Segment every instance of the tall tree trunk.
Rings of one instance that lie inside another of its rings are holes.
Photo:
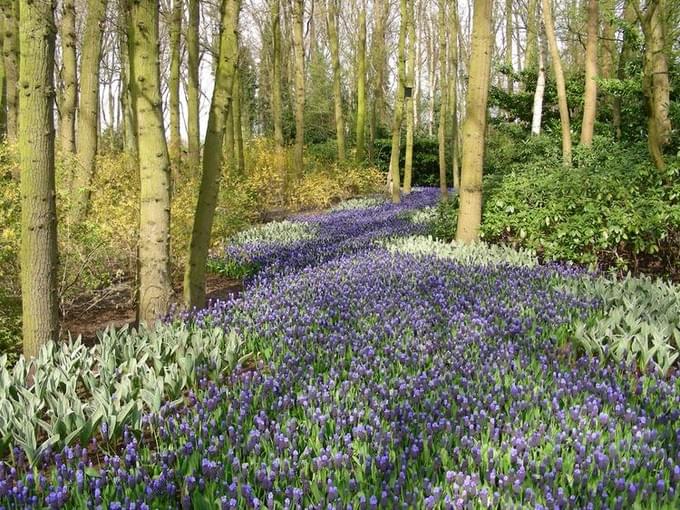
[[[615,0],[604,0],[602,3],[602,29],[601,52],[601,77],[605,79],[615,79],[616,39],[615,41],[616,29],[614,25],[615,13]],[[612,125],[615,130],[617,124],[620,125],[620,109],[617,110],[614,95],[606,94],[606,103],[611,107],[612,113]]]
[[[450,141],[452,166],[453,186],[457,191],[460,186],[459,155],[459,145],[458,141],[459,135],[458,110],[458,29],[459,25],[458,18],[458,0],[453,0],[450,6],[449,21],[449,76],[448,80],[449,84],[449,108],[448,108],[451,127],[450,132]]]
[[[430,28],[428,40],[428,61],[429,69],[428,84],[430,89],[429,104],[428,127],[428,136],[432,137],[434,133],[435,113],[435,91],[438,87],[436,80],[436,63],[437,59],[435,37],[434,23],[430,15],[429,20],[429,28]]]
[[[371,156],[373,158],[374,144],[379,132],[384,125],[385,106],[384,105],[384,80],[386,63],[385,40],[385,28],[389,11],[389,0],[375,0],[373,4],[373,9],[374,25],[371,46],[371,57],[374,73],[371,86],[372,90],[372,97],[370,119],[369,117],[370,143]]]
[[[189,14],[187,31],[185,36],[187,51],[187,129],[188,145],[187,160],[190,170],[195,173],[199,172],[201,155],[200,140],[200,95],[199,72],[199,40],[200,6],[199,0],[188,0],[188,8]]]
[[[202,308],[205,304],[205,272],[213,222],[219,191],[223,153],[222,148],[225,131],[229,124],[229,115],[232,104],[232,90],[234,86],[234,77],[238,56],[238,21],[240,0],[222,0],[219,57],[216,73],[216,80],[210,109],[206,134],[202,176],[190,244],[188,261],[185,269],[184,286],[184,300],[187,307]]]
[[[531,135],[538,136],[541,132],[541,127],[544,95],[546,79],[545,78],[545,60],[543,43],[542,42],[541,32],[540,29],[537,35],[538,55],[538,71],[532,111]]]
[[[634,42],[637,38],[637,23],[638,19],[635,7],[637,0],[625,0],[624,4],[623,21],[624,19],[623,39],[619,56],[617,68],[617,79],[622,80],[626,79],[627,75],[626,68],[632,57]],[[621,97],[617,96],[614,98],[613,111],[613,121],[616,138],[620,140],[622,135],[622,120],[623,114]]]
[[[598,70],[597,59],[599,15],[598,14],[598,0],[588,0],[587,17],[587,35],[585,69],[585,83],[583,116],[580,143],[585,146],[590,147],[592,143],[597,106],[597,84]]]
[[[512,46],[513,38],[513,4],[512,0],[505,0],[505,15],[506,19],[505,32],[505,64],[509,73],[513,73],[513,44]],[[514,81],[512,75],[508,73],[507,80],[507,92],[512,95],[514,88]]]
[[[159,61],[159,0],[136,0],[129,3],[128,45],[130,60],[130,83],[132,104],[136,115],[140,185],[140,208],[138,254],[139,285],[137,318],[140,323],[151,323],[167,313],[171,294],[170,268],[170,163],[163,122]]]
[[[17,142],[18,130],[18,99],[19,55],[19,0],[7,0],[0,3],[4,17],[3,51],[6,82],[6,103],[7,107],[6,122],[7,142],[12,143]]]
[[[181,137],[180,95],[181,57],[180,47],[182,26],[183,8],[182,0],[173,0],[172,10],[172,14],[170,22],[170,64],[168,85],[169,89],[170,128],[169,153],[174,172],[173,182],[176,181],[179,166],[181,158],[181,150],[182,146]]]
[[[76,36],[76,23],[75,0],[63,0],[62,15],[60,30],[63,68],[62,66],[63,96],[60,109],[61,117],[60,128],[61,150],[68,153],[76,153],[75,127],[76,123],[76,112],[78,92],[76,48],[77,43]]]
[[[294,177],[302,175],[304,168],[304,163],[303,159],[304,151],[304,129],[305,125],[304,121],[305,93],[305,63],[303,32],[304,10],[304,0],[293,0],[292,11],[292,28],[294,55],[295,95],[295,137],[294,160]]]
[[[412,0],[400,0],[400,24],[398,44],[397,65],[397,75],[398,79],[397,90],[395,100],[394,112],[391,137],[391,152],[388,181],[389,181],[389,190],[393,203],[399,203],[401,198],[400,193],[400,149],[402,118],[403,117],[405,89],[405,43],[407,27],[407,18],[408,14],[407,1],[414,1]]]
[[[282,64],[281,45],[280,12],[280,0],[272,0],[272,36],[273,40],[272,79],[272,112],[274,128],[274,136],[275,142],[278,148],[282,148],[284,144],[282,121],[281,79],[281,68]]]
[[[645,39],[645,46],[643,80],[643,91],[647,105],[648,127],[648,147],[653,162],[659,170],[663,170],[666,166],[663,153],[670,140],[671,132],[671,122],[669,114],[670,100],[670,88],[668,66],[666,55],[665,33],[663,15],[667,12],[664,0],[650,0],[644,14],[640,17]]]
[[[28,358],[36,356],[42,344],[58,340],[57,255],[57,234],[54,145],[55,141],[53,110],[54,86],[53,80],[55,40],[54,27],[54,4],[50,1],[21,0],[17,14],[20,14],[19,44],[21,49],[20,83],[31,84],[21,88],[19,103],[21,114],[18,137],[21,171],[21,249],[20,253],[24,355]]]
[[[413,147],[414,143],[414,81],[416,53],[416,37],[414,11],[414,0],[411,0],[407,7],[408,11],[407,16],[407,33],[408,43],[406,69],[405,110],[406,108],[406,137],[405,158],[404,179],[403,190],[405,194],[411,193],[412,181]]]
[[[346,156],[345,149],[345,134],[344,119],[342,105],[342,92],[339,45],[338,36],[337,23],[338,19],[337,0],[327,0],[327,27],[331,57],[331,61],[333,76],[334,106],[335,112],[337,151],[338,162],[343,162]]]
[[[440,105],[438,131],[438,141],[439,147],[438,151],[440,186],[440,193],[442,200],[448,200],[447,169],[446,148],[447,142],[446,138],[447,94],[447,57],[446,10],[446,0],[439,0],[439,24],[438,28],[439,48],[439,75]]]
[[[0,141],[6,139],[7,133],[7,107],[6,84],[6,78],[4,58],[2,55],[4,54],[3,48],[5,24],[4,15],[2,9],[0,9]]]
[[[241,82],[241,71],[237,64],[233,72],[232,101],[232,106],[231,111],[233,119],[234,145],[236,159],[235,164],[237,172],[241,175],[245,175],[245,159],[241,107],[241,97],[242,93]]]
[[[137,135],[137,125],[135,112],[133,108],[131,97],[130,68],[129,50],[126,32],[120,29],[118,34],[120,49],[120,81],[121,85],[120,96],[121,107],[123,116],[124,135],[123,144],[125,153],[127,157],[127,163],[137,167],[138,152]],[[121,8],[125,14],[124,23],[125,26],[129,25],[128,14],[125,4],[126,0],[120,0]]]
[[[462,169],[460,195],[460,204],[456,237],[459,242],[470,243],[478,241],[481,222],[482,198],[482,180],[487,118],[487,108],[493,40],[492,27],[492,0],[474,0],[474,6],[469,73],[465,120],[463,124]]]
[[[538,0],[528,0],[527,8],[526,29],[526,43],[524,69],[534,69],[537,64],[537,58],[538,48],[537,44],[538,38],[538,21],[537,12]]]
[[[80,86],[80,101],[78,113],[77,152],[78,165],[75,172],[72,188],[72,192],[76,196],[71,208],[71,222],[77,223],[83,220],[88,213],[91,191],[92,180],[94,176],[98,144],[99,98],[100,67],[104,16],[106,12],[106,0],[88,0],[88,11],[86,20],[81,59]]]
[[[357,161],[363,161],[365,157],[365,135],[366,113],[366,11],[365,0],[362,0],[358,21],[359,25],[357,55],[357,101],[356,124],[356,157]]]
[[[551,55],[552,63],[555,76],[561,125],[563,161],[564,165],[570,167],[572,163],[572,147],[570,125],[569,113],[567,101],[565,80],[558,48],[557,43],[552,15],[550,0],[542,0],[542,12],[546,38]]]

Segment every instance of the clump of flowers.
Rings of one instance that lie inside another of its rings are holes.
[[[311,220],[328,236],[356,249],[287,253],[291,268],[284,272],[280,257],[271,256],[240,297],[218,302],[183,317],[194,326],[238,331],[258,360],[253,370],[235,370],[216,378],[199,368],[197,387],[187,393],[183,407],[164,406],[145,416],[143,433],[125,433],[121,446],[105,455],[94,445],[45,454],[35,474],[21,461],[0,467],[0,505],[7,507],[101,508],[438,508],[677,508],[680,504],[680,380],[676,375],[634,374],[623,364],[604,365],[590,356],[577,356],[559,349],[557,331],[579,320],[588,320],[601,301],[575,291],[572,282],[584,276],[570,267],[494,263],[477,265],[431,254],[392,253],[374,241],[396,234],[388,228],[389,206],[382,212],[371,211],[373,232],[351,211]],[[342,239],[340,232],[355,233],[363,242]]]

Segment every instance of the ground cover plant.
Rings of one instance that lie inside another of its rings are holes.
[[[16,447],[12,462],[0,464],[0,506],[7,508],[167,508],[670,508],[680,505],[680,378],[673,372],[664,377],[652,368],[638,373],[624,362],[604,362],[590,355],[561,349],[561,331],[600,314],[608,302],[601,292],[579,292],[592,276],[577,267],[538,264],[530,253],[503,256],[504,249],[450,247],[425,238],[396,239],[418,234],[419,224],[408,221],[408,210],[431,205],[435,191],[420,191],[397,206],[376,206],[290,220],[318,227],[316,238],[297,241],[294,250],[284,241],[279,252],[259,250],[256,240],[248,244],[259,265],[241,297],[213,303],[209,308],[175,317],[174,322],[189,322],[192,327],[236,331],[256,360],[254,370],[239,369],[218,375],[198,365],[195,386],[185,396],[183,405],[162,405],[141,418],[141,431],[124,430],[117,446],[94,441],[60,451],[48,448],[33,465]],[[324,238],[335,245],[322,248]]]

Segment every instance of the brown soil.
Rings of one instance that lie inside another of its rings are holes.
[[[97,338],[97,333],[109,327],[136,326],[136,311],[133,291],[135,283],[131,280],[122,282],[102,290],[83,296],[65,308],[61,322],[61,336],[67,338],[69,334],[74,338],[80,336],[87,345],[93,344]],[[241,280],[232,279],[209,273],[206,282],[206,294],[208,300],[225,299],[231,295],[239,295],[243,289],[243,284]],[[174,293],[173,302],[178,305],[181,301],[182,289],[181,282],[176,282],[174,286]]]

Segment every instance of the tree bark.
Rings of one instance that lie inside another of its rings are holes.
[[[541,34],[540,30],[537,35],[538,55],[538,71],[532,111],[532,116],[531,135],[538,136],[541,132],[541,126],[544,94],[545,90],[545,60]]]
[[[584,146],[590,147],[592,143],[597,107],[597,89],[598,67],[597,61],[598,33],[599,18],[598,13],[598,0],[588,0],[587,17],[587,38],[586,49],[584,103],[580,142]]]
[[[460,204],[456,237],[457,241],[467,243],[478,242],[481,223],[483,166],[487,117],[487,108],[493,40],[492,29],[492,0],[474,0],[471,51],[469,69],[469,79],[466,106],[466,113],[463,129],[462,169],[460,195]]]
[[[360,162],[364,160],[365,156],[365,135],[366,113],[366,11],[365,0],[362,0],[358,21],[359,25],[357,55],[357,102],[356,125],[356,160]]]
[[[439,146],[438,151],[440,184],[440,194],[442,200],[448,200],[447,169],[446,148],[447,142],[446,138],[447,94],[447,57],[446,10],[446,0],[439,0],[439,25],[438,29],[439,47],[439,75],[440,105],[438,131],[438,142]]]
[[[570,167],[572,163],[572,147],[570,125],[569,113],[567,101],[565,81],[554,28],[550,0],[542,0],[542,12],[546,38],[551,55],[556,84],[561,124],[563,161],[564,165]]]
[[[13,143],[17,142],[18,130],[18,96],[19,58],[19,0],[6,0],[1,3],[2,11],[4,15],[4,34],[3,49],[6,83],[6,102],[7,106],[6,123],[6,138],[9,143]]]
[[[273,56],[272,63],[272,113],[274,128],[274,137],[276,145],[279,149],[283,148],[284,142],[282,123],[281,77],[281,68],[282,64],[281,47],[280,10],[280,0],[272,0],[272,11],[271,15],[272,19]]]
[[[21,169],[21,249],[20,254],[23,330],[23,351],[27,359],[37,355],[41,346],[50,341],[58,341],[57,256],[57,227],[55,193],[55,159],[54,149],[55,139],[53,114],[54,86],[53,82],[55,41],[54,24],[54,4],[50,1],[21,0],[16,14],[20,14],[19,45],[21,49],[20,92],[19,103],[21,114],[18,136]]]
[[[75,0],[63,0],[62,17],[60,28],[63,67],[62,68],[63,93],[60,111],[61,115],[60,130],[61,150],[67,153],[76,153],[75,129],[76,125],[76,111],[78,96],[77,68],[76,49],[77,44],[76,35],[76,23]]]
[[[401,198],[400,189],[400,170],[399,166],[400,154],[401,129],[404,105],[405,85],[405,44],[407,25],[407,0],[400,0],[400,24],[398,44],[397,65],[398,66],[397,73],[398,80],[393,119],[391,138],[391,153],[388,179],[389,183],[388,188],[393,203],[399,203]]]
[[[506,19],[505,32],[505,62],[508,72],[513,72],[513,57],[512,53],[513,44],[512,46],[513,36],[513,4],[512,0],[505,0],[505,15]],[[507,92],[512,95],[514,88],[514,81],[512,75],[508,73],[507,80]]]
[[[232,107],[232,92],[234,85],[234,77],[238,56],[238,19],[241,0],[223,0],[221,10],[221,28],[219,58],[216,73],[216,81],[210,109],[206,134],[201,181],[184,280],[184,300],[187,307],[202,308],[205,304],[205,272],[213,222],[219,191],[223,158],[222,146]]]
[[[648,123],[648,146],[651,158],[657,169],[662,170],[666,167],[663,151],[670,141],[671,131],[671,122],[669,114],[670,100],[670,89],[668,63],[666,55],[664,22],[662,17],[666,11],[663,0],[650,0],[644,14],[640,17],[645,39],[645,45],[643,79],[643,92],[646,100]]]
[[[140,215],[138,253],[139,286],[137,318],[140,323],[151,323],[167,314],[171,293],[171,287],[169,267],[170,259],[170,163],[163,122],[159,61],[159,0],[133,0],[129,5],[128,47],[130,59],[130,82],[132,105],[135,112],[137,126],[138,158],[140,181]]]
[[[232,99],[232,106],[231,111],[233,124],[235,157],[235,165],[237,172],[241,175],[245,175],[245,159],[241,107],[241,97],[242,93],[241,82],[241,71],[237,64],[233,72]]]
[[[99,97],[100,68],[104,19],[106,12],[106,0],[88,0],[88,10],[85,23],[85,29],[81,59],[80,80],[80,102],[78,112],[77,144],[77,165],[72,186],[72,192],[75,196],[75,200],[71,207],[71,223],[79,223],[86,217],[89,208],[92,180],[94,176],[98,143]]]
[[[5,23],[3,11],[0,8],[0,140],[5,140],[7,135],[7,106],[6,83],[6,78],[3,47],[4,39]]]
[[[292,11],[292,27],[294,58],[295,90],[295,137],[293,178],[302,174],[304,169],[304,136],[305,120],[304,116],[305,100],[305,61],[303,32],[304,10],[304,0],[293,0]]]
[[[449,84],[449,116],[451,120],[450,139],[453,185],[456,190],[460,188],[459,146],[458,140],[459,134],[458,111],[458,28],[459,27],[458,16],[458,4],[457,0],[453,0],[450,6],[449,20],[449,76],[448,80]]]
[[[412,172],[415,118],[414,120],[414,82],[416,51],[416,38],[414,8],[415,1],[411,0],[407,7],[408,11],[407,16],[407,33],[408,43],[406,69],[406,89],[409,93],[405,95],[406,123],[406,137],[404,177],[403,192],[408,195],[411,191],[412,183]]]
[[[374,25],[371,46],[371,57],[374,74],[371,86],[372,90],[372,96],[371,111],[369,121],[369,142],[371,153],[374,149],[374,144],[379,132],[385,124],[384,121],[385,110],[384,99],[384,80],[386,64],[385,39],[385,28],[389,12],[389,0],[374,0],[373,7]]]
[[[192,172],[198,173],[200,169],[201,152],[200,141],[200,95],[199,72],[199,37],[200,9],[199,0],[188,0],[188,7],[189,15],[186,35],[187,59],[187,129],[188,145],[187,162]]]
[[[334,106],[336,130],[337,156],[339,162],[344,162],[346,156],[345,145],[345,128],[342,104],[342,91],[339,46],[337,24],[338,19],[337,0],[327,0],[327,27],[331,57],[331,63],[333,75]]]
[[[624,19],[623,39],[619,56],[617,68],[617,78],[624,81],[627,77],[627,72],[626,68],[632,57],[634,42],[637,38],[637,23],[638,19],[635,6],[636,0],[625,0],[624,4],[623,21]],[[622,120],[623,114],[622,110],[621,97],[614,97],[613,114],[613,121],[616,138],[620,140],[622,136]]]
[[[172,10],[170,24],[170,64],[168,85],[169,89],[170,129],[169,152],[174,176],[173,181],[175,181],[178,173],[178,167],[180,163],[182,146],[181,135],[180,96],[181,56],[180,47],[182,26],[183,8],[182,0],[173,0]]]
[[[537,58],[538,48],[537,44],[538,38],[538,19],[537,14],[538,0],[528,0],[527,8],[526,31],[526,44],[524,68],[530,70],[535,68],[537,64]]]

